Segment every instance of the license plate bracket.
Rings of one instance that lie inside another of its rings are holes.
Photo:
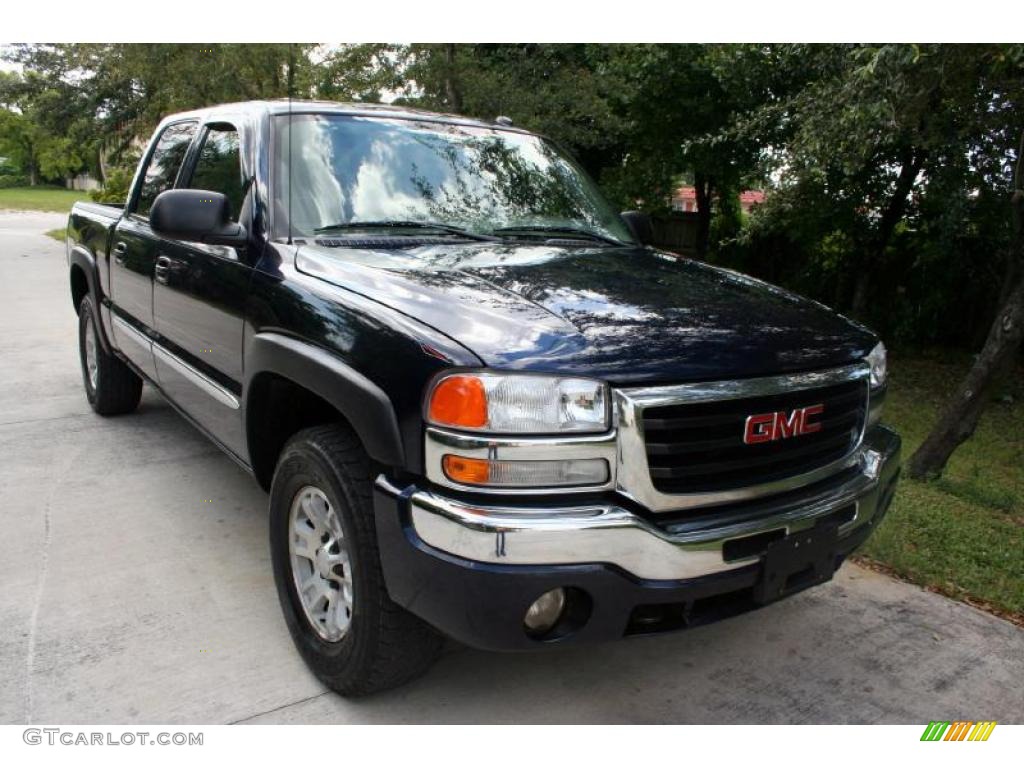
[[[762,576],[754,588],[754,598],[757,603],[766,604],[807,588],[829,581],[835,573],[838,545],[838,523],[828,523],[793,533],[770,544],[767,548],[763,559]]]

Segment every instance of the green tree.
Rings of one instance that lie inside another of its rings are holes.
[[[625,86],[618,105],[627,126],[625,138],[628,147],[622,167],[613,172],[623,197],[642,200],[645,207],[654,210],[666,207],[681,173],[691,177],[695,188],[698,218],[697,254],[705,255],[710,247],[713,204],[716,198],[724,199],[723,212],[727,220],[740,188],[763,177],[761,136],[753,137],[734,130],[738,120],[766,102],[780,70],[763,65],[760,48],[753,47],[658,44],[617,46],[613,67]],[[724,222],[721,232],[728,232],[732,228]],[[743,76],[736,76],[736,68],[740,66]]]
[[[312,95],[320,99],[341,101],[378,102],[402,89],[405,84],[400,71],[400,61],[397,48],[389,44],[368,43],[364,44],[344,44],[327,48],[317,48],[309,52],[309,78]]]
[[[4,108],[0,113],[0,153],[24,175],[33,187],[38,183],[39,165],[39,144],[40,140],[38,128],[23,114]]]
[[[901,223],[914,214],[930,179],[951,166],[964,167],[961,161],[984,141],[985,112],[995,95],[986,81],[992,64],[1006,52],[998,46],[930,45],[780,45],[779,62],[801,61],[798,82],[789,97],[770,101],[747,119],[744,127],[761,147],[781,141],[781,159],[787,179],[775,205],[785,206],[787,194],[798,198],[811,218],[831,221],[851,239],[853,259],[849,267],[855,278],[847,304],[856,316],[863,316],[870,300],[873,276],[885,269],[890,246]],[[815,197],[820,201],[813,211],[808,206]]]
[[[546,135],[569,149],[593,176],[622,159],[622,120],[615,110],[615,102],[623,84],[611,63],[617,47],[596,45],[506,44],[434,44],[397,47],[392,51],[405,85],[401,103],[491,120],[499,116],[509,117],[515,124]]]
[[[66,134],[74,122],[81,122],[78,139],[87,139],[92,165],[99,168],[107,158],[117,163],[141,139],[148,136],[160,119],[170,113],[224,102],[287,96],[289,62],[294,60],[303,74],[296,79],[304,89],[299,95],[308,95],[310,88],[308,53],[312,45],[172,44],[86,44],[22,45],[10,47],[3,58],[20,63],[41,85],[39,92],[61,94],[65,107],[50,115],[59,115]]]
[[[63,180],[87,168],[88,153],[93,139],[89,124],[76,110],[82,101],[73,87],[49,82],[37,73],[30,70],[25,76],[15,73],[0,73],[0,145],[3,153],[19,166],[32,186],[42,178],[50,180]]]

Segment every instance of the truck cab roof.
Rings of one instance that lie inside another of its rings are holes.
[[[226,103],[168,115],[161,123],[174,122],[182,119],[195,118],[206,121],[221,115],[244,115],[256,119],[265,115],[300,114],[327,114],[361,116],[371,116],[386,119],[424,120],[523,133],[530,133],[518,127],[494,121],[486,121],[453,114],[413,108],[399,105],[365,102],[338,102],[322,100],[291,100],[284,98],[280,99]]]

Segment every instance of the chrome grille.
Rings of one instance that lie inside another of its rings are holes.
[[[683,402],[643,409],[641,416],[649,474],[654,489],[667,494],[715,492],[768,483],[813,471],[840,460],[854,450],[862,436],[867,412],[868,387],[864,380],[854,380],[828,386],[716,401]],[[822,427],[816,432],[755,444],[744,443],[746,419],[753,414],[784,413],[816,404],[823,404],[823,412],[815,419]]]

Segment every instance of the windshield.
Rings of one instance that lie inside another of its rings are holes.
[[[414,120],[307,114],[291,116],[290,138],[288,115],[280,115],[275,122],[274,237],[287,237],[289,203],[293,236],[313,237],[316,231],[363,222],[416,222],[447,225],[485,236],[502,229],[525,227],[524,236],[547,230],[576,230],[632,243],[628,230],[586,174],[551,143],[536,136],[497,129]],[[288,172],[289,137],[291,141],[291,168]],[[289,183],[294,187],[289,202]]]

